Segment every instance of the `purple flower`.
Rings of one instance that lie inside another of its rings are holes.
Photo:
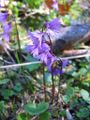
[[[32,44],[30,45],[28,45],[27,50],[29,52],[36,58],[42,61],[47,67],[50,72],[53,72],[54,75],[58,75],[64,72],[63,71],[62,69],[61,71],[60,62],[57,57],[52,54],[50,47],[46,42],[46,38],[47,34],[50,35],[52,34],[50,33],[55,33],[59,31],[60,27],[60,23],[58,19],[57,18],[51,21],[52,22],[47,22],[45,25],[46,29],[45,32],[38,31],[38,30],[33,32],[29,32],[29,37],[32,41]],[[63,61],[62,64],[62,68],[63,68],[67,65],[67,61]]]
[[[4,22],[3,26],[2,24],[4,32],[9,33],[10,33],[12,29],[11,24],[11,23]]]
[[[32,41],[32,45],[30,45],[28,46],[29,50],[28,48],[29,52],[31,52],[31,55],[32,53],[34,57],[37,57],[39,54],[40,49],[42,41],[41,40],[41,32],[40,31],[36,31],[34,32],[29,32],[29,37],[30,37]]]
[[[61,23],[60,23],[58,18],[53,19],[52,21],[48,22],[45,23],[46,33],[50,35],[51,36],[52,36],[59,32],[61,25]]]
[[[7,23],[7,19],[8,15],[7,12],[2,13],[1,11],[0,14],[0,21],[2,25],[3,33],[0,34],[2,39],[6,41],[7,42],[9,42],[10,38],[11,28],[12,28],[10,23]],[[0,44],[3,44],[3,42],[4,41],[0,40]]]
[[[7,15],[9,15],[5,12],[6,13],[1,13],[0,11],[0,22],[4,23],[5,21],[6,23]]]
[[[4,31],[2,36],[5,41],[9,42],[10,37],[10,33],[12,29],[12,28],[10,23],[6,23],[6,22],[2,25],[3,27],[3,31]]]
[[[48,59],[48,52],[41,52],[43,53],[39,54],[37,58],[41,60],[45,65],[47,65]]]
[[[56,0],[53,0],[53,3],[52,8],[54,8],[57,12],[59,10],[58,3]]]
[[[64,68],[68,65],[68,61],[67,60],[63,60],[62,63],[60,59],[59,61],[58,58],[54,57],[56,58],[50,58],[53,59],[52,63],[48,65],[48,70],[51,72],[53,72],[53,75],[58,75],[64,73]]]
[[[46,44],[44,40],[43,33],[39,31],[34,31],[36,32],[29,32],[29,37],[30,37],[32,41],[32,45],[29,45],[27,49],[32,55],[33,53],[33,56],[40,59],[42,57],[40,57],[42,53],[45,53],[49,51],[50,49],[50,47]]]

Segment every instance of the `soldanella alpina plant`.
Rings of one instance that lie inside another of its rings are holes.
[[[63,69],[61,71],[60,67],[57,67],[60,65],[58,61],[59,61],[57,57],[57,56],[54,55],[52,51],[52,46],[48,44],[47,39],[45,38],[48,38],[51,42],[50,36],[54,35],[59,32],[61,25],[61,23],[60,23],[58,18],[53,19],[52,21],[48,22],[47,21],[44,25],[45,30],[41,31],[40,30],[32,31],[34,32],[29,31],[28,35],[31,40],[32,40],[32,44],[27,46],[27,51],[30,53],[36,58],[43,62],[47,67],[50,72],[52,72],[52,68],[53,69],[53,73],[54,75],[58,75],[62,73],[63,73]],[[60,63],[62,63],[62,67],[64,68],[67,64],[67,60],[65,60]],[[46,35],[47,37],[45,37]]]

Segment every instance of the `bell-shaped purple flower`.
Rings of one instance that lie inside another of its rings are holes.
[[[4,22],[6,23],[2,24],[3,30],[4,31],[2,35],[3,39],[8,42],[9,42],[10,38],[10,33],[12,29],[11,24],[9,23]]]
[[[29,37],[30,37],[32,41],[32,45],[29,45],[28,48],[27,48],[30,53],[33,54],[34,57],[36,57],[40,59],[40,55],[45,52],[45,54],[47,50],[48,52],[50,49],[50,47],[46,44],[44,40],[43,33],[40,31],[36,31],[34,32],[29,32]]]
[[[52,73],[53,71],[53,75],[58,75],[64,73],[64,69],[68,64],[68,60],[62,60],[64,61],[60,60],[57,60],[59,59],[55,57],[53,58],[54,57],[50,58],[53,59],[51,63],[52,64],[48,64],[48,70]]]
[[[64,62],[64,60],[61,65],[60,63],[60,62],[57,57],[53,54],[52,54],[50,46],[47,44],[46,39],[47,38],[48,38],[47,36],[51,35],[53,32],[53,34],[58,32],[60,29],[61,23],[60,25],[59,19],[55,19],[50,22],[48,22],[45,24],[46,30],[43,32],[39,31],[29,32],[29,37],[32,41],[32,44],[27,47],[27,51],[31,53],[34,57],[42,61],[47,67],[50,72],[53,72],[54,75],[58,75],[62,73],[63,73],[63,69],[61,70],[60,64],[62,67],[63,68],[67,65],[67,61]]]
[[[8,15],[5,11],[4,13],[0,12],[0,22],[4,23],[4,21],[5,23]]]
[[[7,42],[9,42],[10,38],[10,34],[12,29],[10,28],[12,28],[10,23],[7,22],[8,13],[6,12],[2,13],[1,11],[0,13],[0,22],[2,26],[3,33],[0,34],[1,36],[0,44],[4,44],[3,43],[2,39],[6,41]]]
[[[58,18],[53,19],[52,21],[48,22],[45,23],[46,30],[47,34],[49,31],[55,32],[59,32],[61,25],[61,24]]]

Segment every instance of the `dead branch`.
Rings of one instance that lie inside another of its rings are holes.
[[[72,48],[79,43],[84,42],[84,43],[90,40],[90,23],[86,24],[74,25],[71,26],[63,27],[60,29],[60,32],[51,36],[52,46],[54,53],[60,53],[61,50],[67,50]]]

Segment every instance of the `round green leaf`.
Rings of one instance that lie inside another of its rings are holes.
[[[44,112],[48,109],[49,105],[49,104],[45,102],[42,102],[38,104],[34,103],[29,103],[24,106],[24,110],[28,113],[33,116],[34,115],[38,115]]]
[[[80,91],[80,94],[85,101],[90,103],[90,101],[89,92],[83,89]]]
[[[6,84],[11,80],[9,79],[2,79],[4,80],[0,80],[0,85]]]
[[[28,120],[26,115],[23,113],[22,113],[17,116],[17,120]]]
[[[84,98],[88,98],[89,96],[89,95],[88,91],[87,91],[83,89],[80,91],[80,95]]]

